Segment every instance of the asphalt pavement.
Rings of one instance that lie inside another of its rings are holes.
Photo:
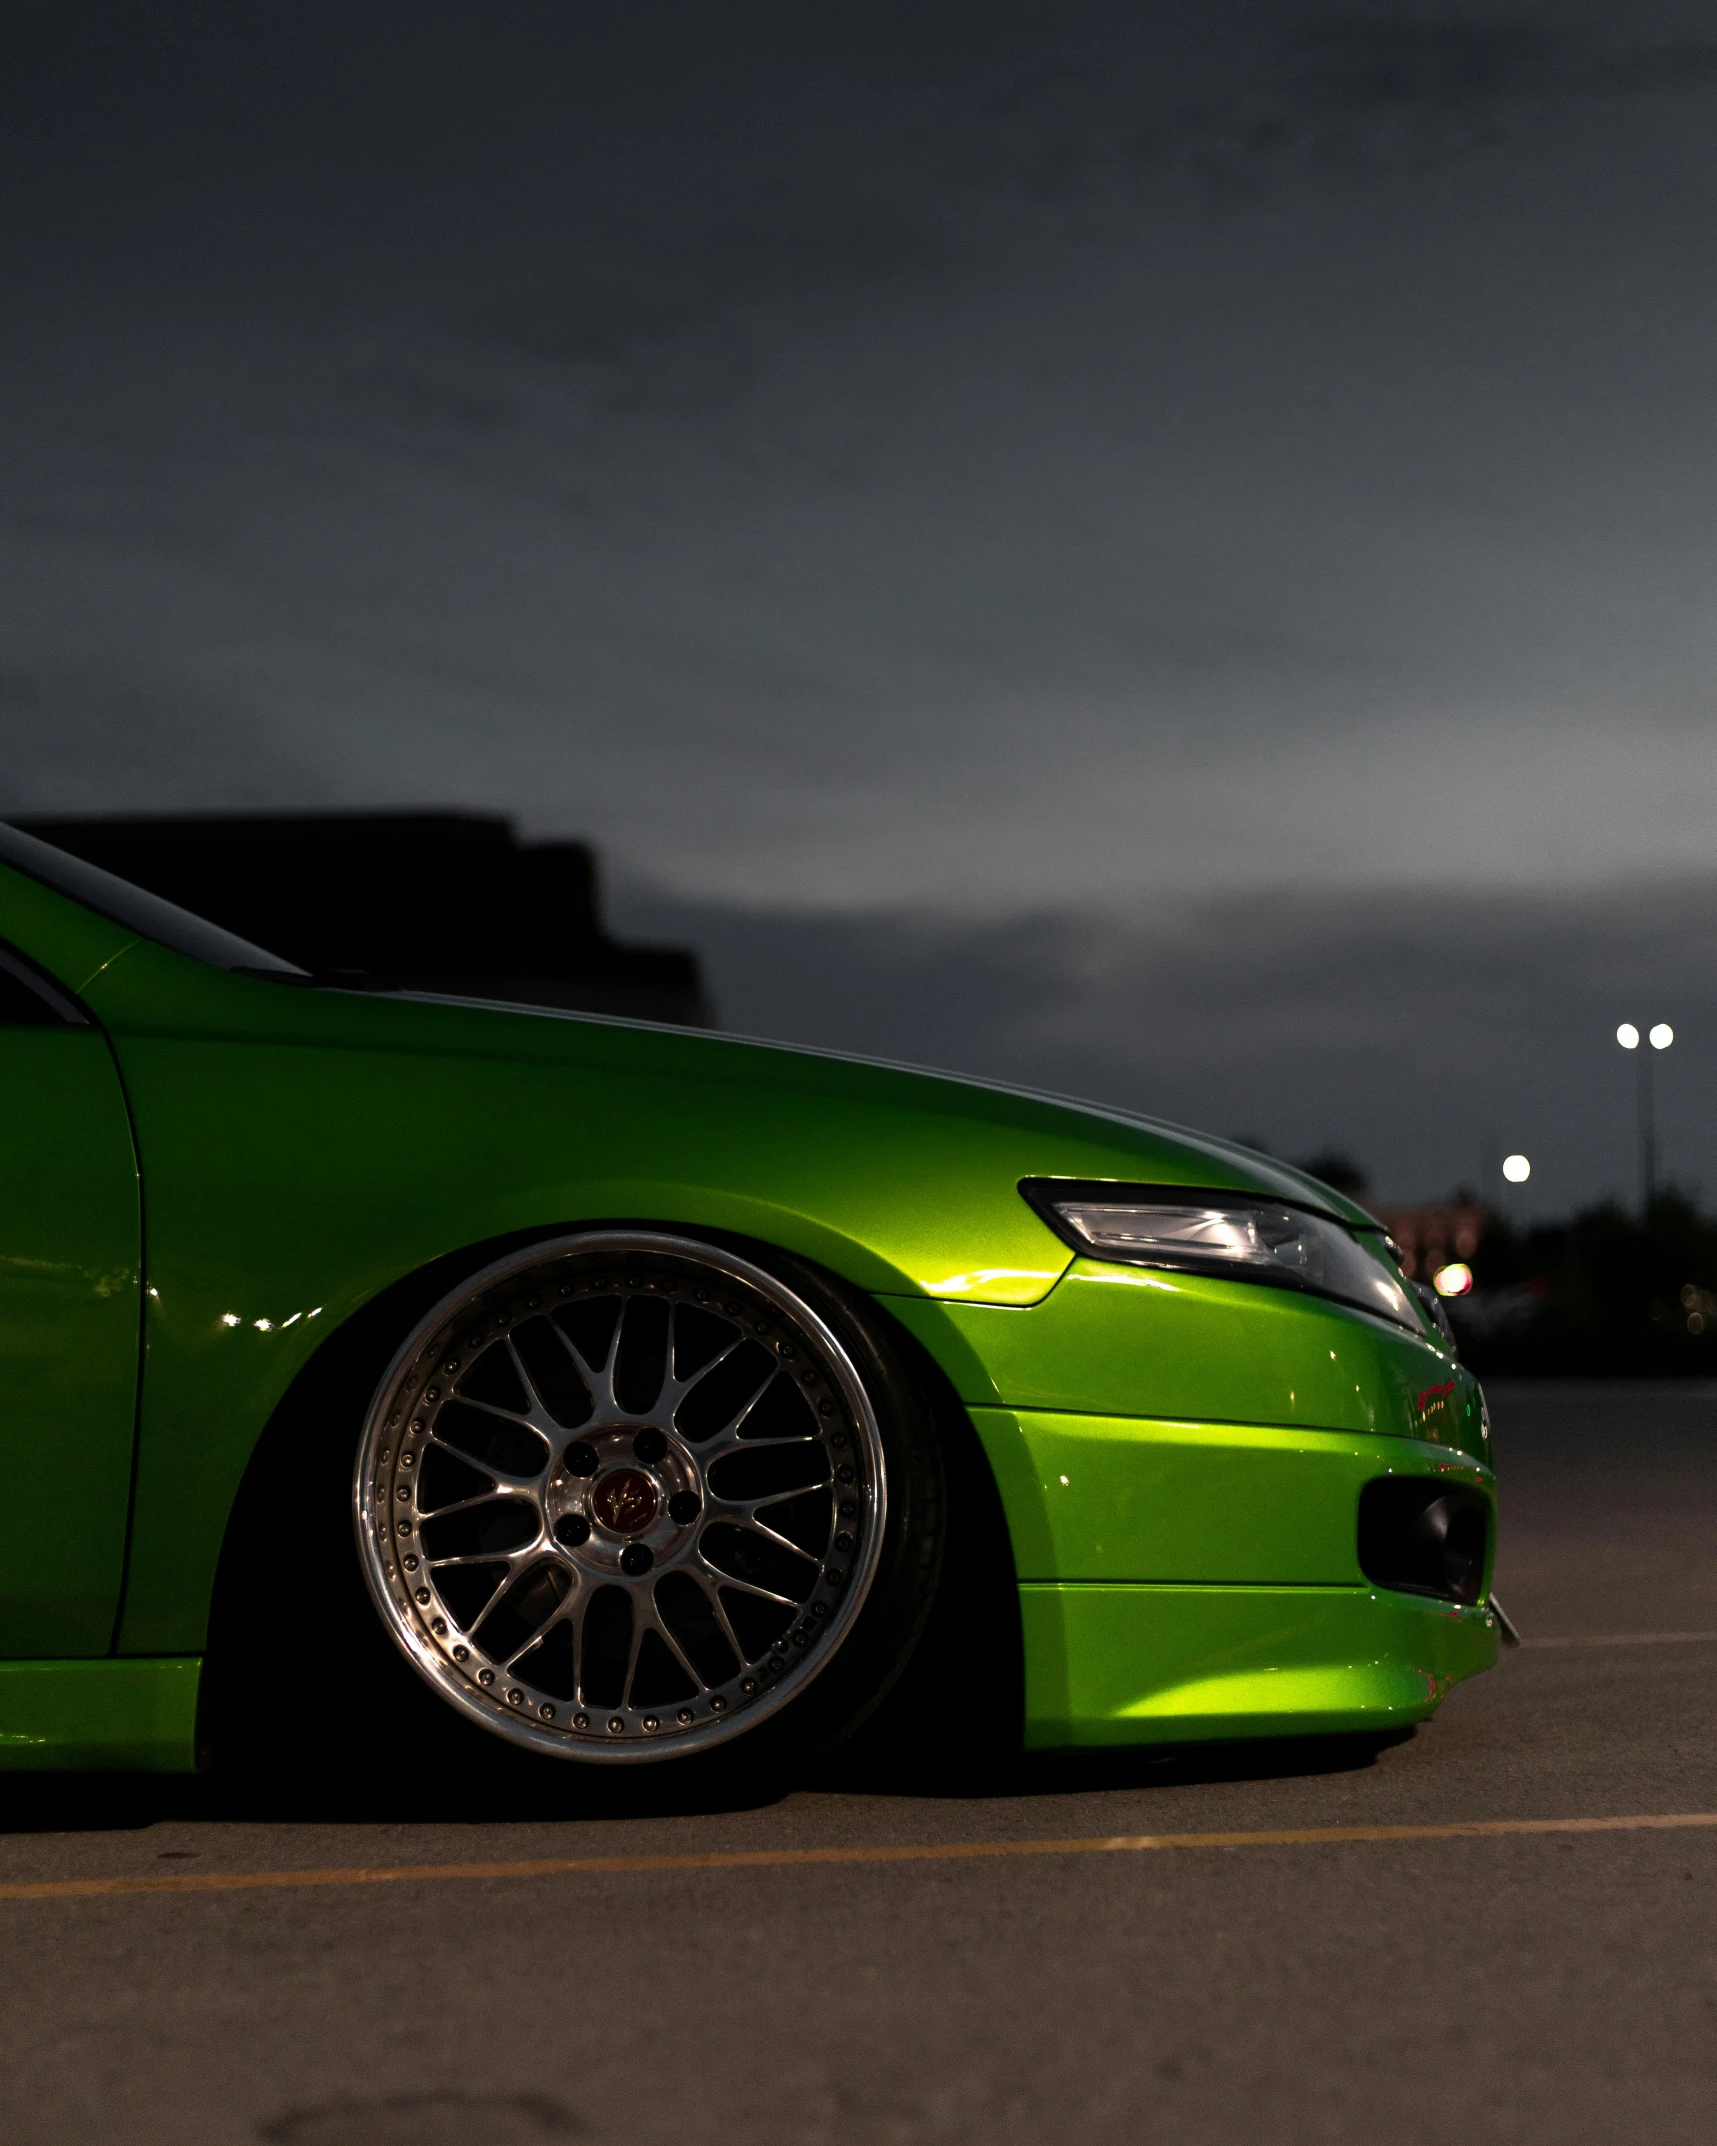
[[[698,1809],[457,1794],[402,1760],[397,1777],[315,1794],[117,1779],[0,1782],[0,2137],[9,2145],[533,2146],[546,2140],[620,2146],[915,2146],[921,2142],[1418,2142],[1706,2140],[1717,2133],[1717,1825],[1634,1823],[1717,1813],[1717,1387],[1520,1386],[1492,1392],[1505,1506],[1497,1589],[1527,1641],[1414,1735],[1382,1748],[1307,1744],[1025,1763],[977,1783],[830,1774],[783,1797]],[[1220,1833],[1230,1844],[1111,1845]],[[170,1889],[76,1890],[166,1877]]]

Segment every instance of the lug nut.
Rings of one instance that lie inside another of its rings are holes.
[[[649,1464],[660,1460],[667,1451],[666,1439],[660,1431],[653,1427],[645,1427],[635,1434],[633,1441],[634,1454],[640,1461]]]
[[[560,1517],[555,1524],[554,1533],[557,1540],[566,1547],[575,1548],[586,1542],[591,1534],[591,1524],[582,1514],[568,1513]]]
[[[563,1458],[566,1471],[573,1476],[586,1477],[594,1475],[598,1466],[598,1457],[593,1447],[583,1440],[575,1442],[567,1448]]]
[[[696,1519],[701,1509],[701,1501],[697,1493],[690,1491],[682,1491],[669,1498],[667,1509],[670,1517],[678,1525],[688,1525]]]
[[[653,1554],[649,1547],[641,1543],[630,1543],[621,1553],[619,1562],[622,1572],[631,1577],[638,1577],[648,1572],[653,1565]]]

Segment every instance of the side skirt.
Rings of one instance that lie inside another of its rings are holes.
[[[196,1768],[196,1717],[201,1658],[173,1658],[0,1661],[0,1771],[102,1770],[188,1772]]]

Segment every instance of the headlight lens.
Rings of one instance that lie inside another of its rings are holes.
[[[1400,1278],[1380,1251],[1338,1224],[1280,1201],[1226,1191],[1037,1179],[1021,1182],[1022,1194],[1056,1233],[1076,1250],[1106,1260],[1172,1270],[1211,1273],[1300,1289],[1363,1308],[1416,1332],[1423,1331]]]

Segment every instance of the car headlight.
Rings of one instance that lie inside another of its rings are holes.
[[[1423,1328],[1400,1279],[1382,1251],[1339,1224],[1275,1198],[1232,1191],[1031,1178],[1019,1186],[1024,1197],[1061,1239],[1079,1252],[1113,1262],[1216,1275],[1302,1290],[1361,1308],[1422,1334]]]

